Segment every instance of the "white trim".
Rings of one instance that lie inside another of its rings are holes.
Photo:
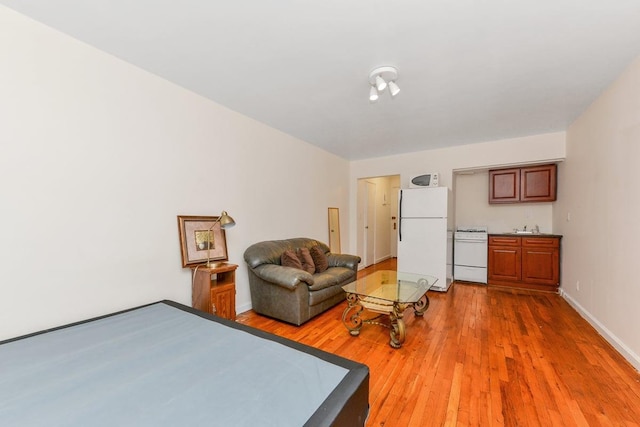
[[[630,363],[638,370],[640,370],[640,357],[629,348],[615,335],[604,326],[575,300],[571,296],[560,289],[560,295],[586,320],[600,333],[603,337],[608,342]]]
[[[375,264],[376,264],[392,258],[391,255],[387,255],[375,260]]]
[[[247,304],[242,304],[236,307],[236,314],[239,314],[243,313],[252,309],[252,304],[250,303],[245,303]]]

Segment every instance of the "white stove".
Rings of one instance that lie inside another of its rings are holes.
[[[487,259],[488,227],[484,226],[475,226],[471,227],[459,226],[454,234],[454,280],[466,281],[487,284]]]

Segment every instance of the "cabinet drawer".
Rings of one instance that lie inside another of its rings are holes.
[[[528,238],[522,238],[522,247],[537,247],[558,248],[559,246],[559,238],[532,238],[526,237]]]
[[[514,237],[494,236],[490,236],[488,242],[490,246],[521,246],[521,237]]]

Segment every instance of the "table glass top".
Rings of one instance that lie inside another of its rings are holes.
[[[379,270],[367,276],[343,286],[345,292],[397,303],[415,303],[436,283],[437,278],[433,276],[409,273],[398,272],[390,270]]]

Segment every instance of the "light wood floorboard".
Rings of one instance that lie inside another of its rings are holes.
[[[364,325],[358,338],[351,336],[342,324],[341,317],[346,301],[299,327],[261,316],[251,311],[238,315],[238,321],[368,365],[370,369],[370,412],[367,427],[444,426],[640,426],[640,374],[619,354],[558,294],[507,290],[479,285],[455,283],[447,293],[429,292],[430,305],[423,318],[414,316],[410,309],[403,316],[407,326],[407,338],[401,349],[390,348],[388,330],[376,325]],[[359,272],[360,277],[378,269],[395,269],[395,260],[390,260]]]

